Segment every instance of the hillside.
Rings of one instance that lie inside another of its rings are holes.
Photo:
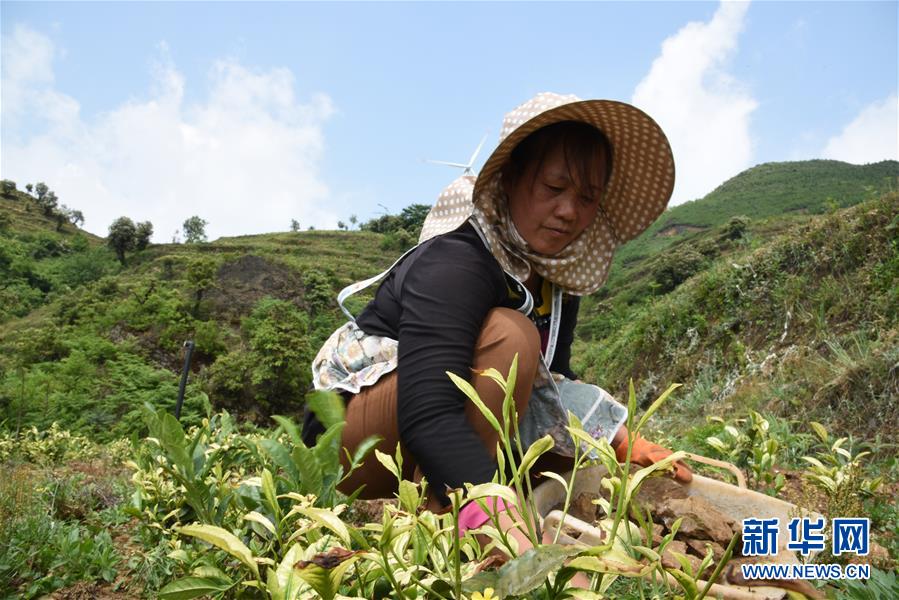
[[[223,238],[210,243],[162,244],[127,252],[122,265],[104,240],[43,216],[24,193],[0,198],[0,597],[117,598],[288,597],[285,588],[295,585],[308,597],[401,597],[497,597],[486,590],[503,576],[470,533],[457,535],[453,512],[437,516],[425,509],[423,484],[403,481],[398,501],[355,502],[336,491],[342,471],[339,437],[344,405],[339,396],[308,396],[310,361],[324,339],[345,319],[335,304],[337,290],[388,267],[411,231],[312,231]],[[706,198],[667,212],[643,246],[621,249],[610,284],[582,301],[572,358],[575,372],[626,400],[631,380],[641,411],[673,383],[683,383],[644,426],[643,435],[672,449],[690,451],[735,463],[752,489],[834,517],[868,517],[871,530],[871,554],[857,559],[873,566],[871,580],[816,583],[831,598],[896,597],[899,586],[895,576],[899,545],[899,461],[899,192],[877,193],[883,168],[893,174],[896,162],[866,171],[827,161],[759,166],[724,184]],[[606,575],[604,598],[665,597],[695,589],[695,578],[679,570],[678,586],[659,583],[678,563],[662,564],[663,545],[649,528],[617,537],[611,568],[626,562],[652,570],[655,580]],[[642,478],[607,456],[608,486],[616,491],[606,524],[645,513],[630,496]],[[570,555],[542,545],[540,575],[533,579],[535,554],[512,559],[502,571],[515,580],[524,572],[537,586]],[[313,448],[302,443],[296,427],[306,400],[334,423]],[[181,421],[173,417],[185,339],[196,343]],[[595,546],[577,558],[589,571],[607,552]],[[441,593],[417,593],[415,572]],[[404,470],[385,453],[377,458],[398,475]],[[697,472],[721,479],[726,475],[692,462]],[[466,579],[462,594],[452,593],[453,577]],[[367,299],[364,293],[349,303],[356,313]],[[814,560],[845,562],[825,552]],[[504,462],[522,459],[513,450]]]
[[[69,429],[106,439],[128,434],[139,427],[138,409],[144,400],[159,406],[174,407],[185,339],[196,343],[186,403],[188,420],[200,414],[207,392],[217,406],[237,407],[245,418],[252,419],[278,411],[302,411],[302,398],[309,382],[308,365],[316,348],[342,320],[334,299],[338,289],[390,265],[394,251],[381,251],[382,235],[365,232],[302,232],[223,238],[211,243],[153,245],[140,252],[129,252],[124,267],[102,241],[69,227],[57,232],[53,223],[23,209],[26,199],[0,201],[7,225],[0,238],[0,269],[6,284],[0,292],[0,404],[13,427],[64,421]],[[364,294],[351,299],[350,306],[358,312],[366,300]]]
[[[162,406],[173,405],[185,339],[197,342],[187,406],[198,412],[204,393],[218,406],[239,407],[244,416],[256,421],[277,410],[298,410],[309,377],[305,366],[326,336],[344,319],[333,300],[338,289],[387,267],[397,253],[387,236],[371,232],[302,232],[232,237],[201,244],[159,244],[129,255],[121,266],[102,239],[44,216],[27,194],[16,192],[0,201],[0,264],[6,285],[0,291],[0,402],[18,424],[46,424],[70,414],[74,430],[109,437],[129,432],[140,397]],[[809,313],[830,324],[828,299],[775,290],[778,295],[755,298],[749,304],[712,298],[705,309],[683,295],[703,280],[714,286],[736,274],[767,272],[754,256],[777,251],[771,244],[800,243],[808,216],[796,215],[796,209],[821,207],[822,198],[835,198],[827,210],[856,204],[899,168],[894,161],[859,168],[830,160],[760,165],[728,181],[704,199],[668,210],[647,233],[653,244],[668,245],[669,251],[617,262],[608,286],[582,302],[576,367],[619,394],[630,376],[642,382],[646,398],[668,381],[727,375],[740,361],[738,348],[766,354],[786,309],[791,311],[794,329]],[[821,241],[856,245],[871,238],[867,232],[843,229],[846,239],[820,235]],[[698,307],[688,315],[671,314],[672,324],[653,322],[651,317],[693,302]],[[689,332],[703,341],[685,355],[671,335],[682,336]],[[654,236],[677,222],[693,227],[676,235]],[[841,315],[849,330],[869,313]],[[732,282],[745,294],[752,293],[751,281]],[[803,293],[812,291],[825,280],[813,276]],[[364,294],[349,303],[357,312],[367,299]],[[727,222],[735,213],[752,217],[749,221]],[[839,223],[845,217],[833,212],[824,222]],[[794,280],[814,266],[803,262]],[[778,207],[790,212],[791,217],[777,216]],[[871,274],[863,270],[854,275],[861,280]],[[822,333],[819,343],[833,342]]]
[[[677,408],[686,424],[705,415],[757,409],[790,417],[800,408],[805,417],[838,424],[841,430],[867,439],[879,435],[894,443],[899,429],[899,327],[899,194],[891,194],[793,226],[763,241],[751,230],[732,240],[722,227],[691,238],[652,262],[652,270],[619,294],[645,295],[641,304],[622,304],[614,291],[603,301],[587,305],[581,316],[575,366],[587,379],[596,381],[621,394],[631,378],[640,383],[642,398],[651,400],[671,381],[686,382],[686,397]],[[651,276],[667,273],[661,268],[684,256],[698,257],[698,263],[687,263],[693,272],[671,291],[661,291]]]
[[[729,218],[738,215],[757,221],[773,217],[780,219],[793,214],[819,214],[839,208],[844,208],[895,189],[899,172],[899,162],[887,161],[859,166],[832,160],[811,160],[791,162],[766,163],[755,166],[724,182],[705,197],[669,208],[640,236],[619,249],[616,259],[616,266],[626,265],[638,259],[661,251],[672,243],[694,232],[723,225]]]

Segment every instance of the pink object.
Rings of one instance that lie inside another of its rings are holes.
[[[480,507],[477,501],[470,501],[459,513],[458,533],[461,538],[465,531],[478,528],[490,520],[491,515]],[[499,497],[491,497],[485,499],[488,503],[492,500],[494,513],[503,510],[508,510],[509,505],[506,501]]]

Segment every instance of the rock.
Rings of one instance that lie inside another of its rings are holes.
[[[701,565],[701,560],[687,552],[687,547],[685,543],[675,539],[668,544],[662,554],[662,565],[667,568],[679,569],[684,570],[681,564],[672,553],[673,552],[686,556],[693,570],[693,574],[697,573]]]
[[[685,542],[689,549],[697,556],[704,559],[708,546],[711,546],[713,554],[713,558],[715,562],[719,561],[724,555],[725,551],[725,547],[718,543],[713,541],[688,538]]]
[[[656,514],[661,518],[669,530],[676,519],[683,518],[678,532],[683,537],[704,540],[711,540],[723,545],[728,544],[734,534],[738,530],[733,520],[716,510],[710,503],[699,497],[691,497],[682,499],[671,499],[661,504]]]
[[[597,517],[597,506],[593,501],[599,498],[598,494],[587,492],[583,492],[572,500],[569,510],[569,514],[587,523],[593,523]]]

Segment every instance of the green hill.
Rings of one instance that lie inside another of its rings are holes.
[[[732,216],[743,215],[755,221],[792,214],[818,214],[837,208],[844,208],[894,189],[899,177],[899,161],[887,161],[859,166],[832,160],[811,160],[794,162],[766,163],[755,166],[726,181],[705,197],[670,208],[639,237],[619,249],[616,261],[618,265],[624,265],[658,252],[692,232],[722,225]]]
[[[136,426],[135,407],[145,399],[161,406],[173,406],[185,339],[197,342],[187,405],[198,415],[204,393],[217,405],[235,408],[252,421],[276,411],[297,410],[309,379],[308,364],[319,345],[343,319],[333,300],[339,288],[386,268],[397,253],[389,236],[369,231],[284,233],[226,238],[203,244],[160,244],[127,256],[127,265],[120,265],[102,239],[44,216],[28,194],[14,192],[0,200],[0,270],[5,284],[0,291],[0,404],[17,424],[46,424],[63,418],[71,429],[106,437],[126,433]],[[723,184],[706,198],[669,210],[644,236],[620,251],[611,281],[602,291],[583,300],[576,364],[593,379],[620,393],[629,376],[644,381],[646,397],[666,381],[712,377],[705,364],[715,364],[714,376],[725,378],[741,348],[762,352],[782,322],[784,305],[794,312],[793,325],[804,320],[789,302],[828,324],[833,322],[825,299],[812,306],[776,288],[776,296],[756,298],[751,306],[718,299],[704,309],[669,317],[679,327],[651,320],[696,300],[679,300],[700,281],[715,281],[745,272],[731,265],[751,265],[746,272],[764,272],[751,258],[787,236],[794,240],[810,217],[798,212],[854,205],[896,174],[899,163],[886,162],[859,168],[829,160],[760,165]],[[677,343],[670,335],[691,336],[693,330],[705,340],[699,347],[710,356],[685,355],[689,370],[668,352]],[[868,313],[849,313],[846,329],[852,331]],[[746,324],[747,314],[756,314],[772,331]],[[677,224],[693,227],[674,235],[658,235]],[[855,245],[866,233],[858,230],[842,243]],[[727,223],[735,213],[751,216],[750,222]],[[366,296],[351,299],[351,307],[358,312]],[[647,248],[663,246],[668,250],[641,256]],[[819,278],[811,278],[804,292],[822,283]],[[734,282],[745,293],[750,282]]]
[[[412,233],[403,226],[388,233],[364,231],[278,233],[219,239],[211,243],[151,245],[142,251],[128,251],[123,265],[103,240],[43,215],[24,193],[0,196],[0,597],[187,597],[262,591],[236,588],[252,570],[291,564],[298,573],[300,557],[335,559],[331,552],[310,556],[335,542],[349,547],[394,548],[384,541],[382,523],[426,523],[425,538],[408,538],[408,526],[394,527],[396,535],[407,536],[406,547],[375,567],[377,575],[356,588],[344,581],[339,590],[364,597],[390,596],[381,564],[399,564],[424,544],[445,549],[431,556],[434,574],[447,567],[458,536],[417,506],[421,503],[417,486],[404,484],[399,507],[348,500],[335,492],[340,446],[323,435],[314,449],[301,443],[290,420],[278,427],[270,416],[284,414],[296,423],[309,385],[311,359],[322,342],[344,319],[334,300],[339,288],[386,268]],[[642,429],[646,437],[673,449],[695,452],[735,463],[751,489],[777,496],[826,516],[870,518],[872,578],[861,582],[830,582],[827,597],[854,597],[847,590],[895,598],[899,513],[899,193],[878,191],[894,178],[897,162],[858,168],[826,161],[759,166],[720,186],[703,200],[669,210],[645,237],[619,251],[612,279],[601,291],[582,300],[571,365],[583,377],[626,399],[630,380],[643,407],[675,381],[683,384]],[[140,412],[145,403],[174,413],[185,339],[197,344],[180,424],[170,415]],[[647,598],[677,592],[642,579],[624,576],[605,591],[610,597]],[[206,526],[200,539],[212,541],[228,555],[186,534],[184,524]],[[470,573],[484,565],[467,559],[458,572]],[[360,553],[352,572],[378,553]],[[366,297],[353,298],[350,307],[358,313]],[[622,515],[643,515],[626,503]],[[328,520],[315,517],[338,503]],[[692,463],[701,474],[711,475],[704,465]]]
[[[797,224],[764,240],[757,231],[735,241],[722,234],[722,228],[696,235],[651,262],[656,269],[673,255],[692,253],[701,259],[694,272],[672,291],[661,293],[648,274],[618,293],[641,297],[643,301],[627,306],[614,292],[596,303],[584,303],[574,370],[622,395],[630,378],[641,383],[643,400],[653,398],[671,381],[687,383],[687,397],[677,409],[686,423],[706,415],[753,408],[789,416],[801,409],[804,416],[842,425],[840,429],[870,438],[877,434],[893,440],[899,430],[899,374],[895,366],[899,360],[899,194],[891,194]]]

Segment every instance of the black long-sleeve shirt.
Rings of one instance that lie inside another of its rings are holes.
[[[471,225],[467,222],[454,231],[428,240],[396,266],[380,285],[374,298],[357,318],[357,324],[365,333],[398,339],[398,389],[397,408],[400,439],[412,455],[435,490],[460,487],[464,482],[481,483],[491,480],[497,467],[467,420],[465,413],[466,398],[446,375],[447,370],[469,380],[475,345],[487,313],[497,306],[515,306],[504,272]],[[563,301],[558,340],[551,370],[573,378],[569,363],[579,299],[571,296]],[[501,371],[509,365],[495,365]]]

